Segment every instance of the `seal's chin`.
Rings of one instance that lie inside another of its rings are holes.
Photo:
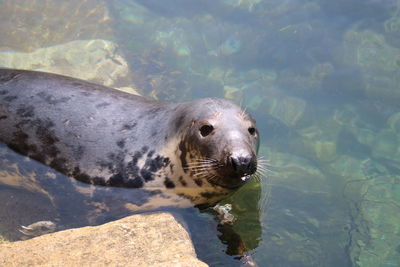
[[[229,176],[225,176],[218,179],[212,179],[214,180],[209,182],[213,184],[222,187],[226,189],[234,190],[237,189],[242,186],[249,180],[251,179],[252,175],[244,175],[246,176],[239,177]]]

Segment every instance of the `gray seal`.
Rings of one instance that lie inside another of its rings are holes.
[[[6,69],[0,69],[0,141],[17,152],[45,164],[66,175],[83,182],[96,185],[135,188],[140,188],[156,192],[169,192],[188,199],[195,204],[214,203],[245,183],[257,172],[257,153],[259,142],[259,135],[254,119],[238,106],[225,99],[207,98],[181,103],[165,103],[130,94],[70,77],[40,72]]]

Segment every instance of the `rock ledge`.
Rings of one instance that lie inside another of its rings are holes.
[[[26,265],[57,266],[143,266],[208,266],[196,258],[195,251],[188,234],[184,227],[169,213],[155,213],[153,214],[135,215],[102,225],[93,227],[86,227],[67,230],[45,235],[24,241],[0,244],[0,266],[22,266]]]

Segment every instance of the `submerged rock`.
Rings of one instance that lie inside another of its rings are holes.
[[[387,43],[383,35],[368,30],[362,31],[350,30],[344,34],[343,57],[343,63],[358,68],[362,76],[365,89],[366,96],[374,100],[381,100],[392,103],[398,103],[400,99],[400,92],[397,87],[400,81],[400,49],[392,46]]]
[[[131,86],[132,82],[129,75],[129,68],[127,63],[119,52],[116,44],[110,41],[98,39],[96,40],[79,40],[73,41],[63,44],[38,49],[30,53],[11,51],[0,52],[0,67],[35,70],[55,73],[91,81],[104,85],[118,88],[122,86],[122,90],[137,94],[137,93]]]
[[[165,213],[155,213],[157,214],[137,215],[127,217],[117,221],[94,227],[87,227],[72,229],[45,235],[25,241],[0,244],[0,265],[37,265],[58,266],[118,266],[207,266],[206,264],[198,260],[189,236],[185,229],[171,214]]]
[[[269,109],[267,113],[283,122],[288,126],[293,127],[301,120],[304,114],[307,104],[303,99],[294,97],[283,96],[280,98],[273,98],[268,105]]]
[[[399,134],[400,134],[400,112],[398,112],[396,113],[391,115],[387,121],[387,123],[390,129],[394,131]]]
[[[391,17],[387,20],[384,23],[385,39],[387,39],[389,43],[397,47],[400,47],[400,13],[396,12],[397,14]],[[398,3],[399,7],[396,8],[399,9],[400,7],[400,3],[399,5]]]
[[[336,126],[338,124],[333,120],[326,120],[322,125],[318,126],[315,125],[310,127],[306,127],[297,131],[301,137],[298,147],[296,149],[298,153],[303,155],[307,157],[311,157],[320,162],[330,162],[334,161],[337,157],[337,145],[336,141],[339,133],[340,128]]]
[[[112,29],[111,25],[112,21],[109,12],[106,1],[98,0],[78,0],[64,1],[42,0],[20,1],[6,0],[0,2],[0,18],[3,20],[0,24],[1,39],[0,40],[0,48],[9,48],[18,49],[24,51],[32,51],[41,47],[50,46],[78,39],[104,38],[109,39],[113,37]]]
[[[263,186],[270,188],[272,197],[267,210],[261,220],[263,224],[262,241],[256,251],[256,260],[263,263],[267,262],[271,266],[348,266],[344,250],[347,240],[347,234],[344,230],[348,220],[346,212],[335,193],[336,188],[332,188],[332,184],[338,183],[338,181],[330,181],[331,177],[322,172],[312,160],[307,160],[303,157],[297,157],[291,154],[272,151],[269,163],[273,171],[269,175],[269,182]]]
[[[375,141],[372,147],[372,155],[375,157],[379,158],[383,158],[391,160],[395,159],[400,160],[400,152],[398,149],[400,142],[399,143],[399,138],[396,134],[396,133],[391,130],[384,129],[379,132],[375,139]]]
[[[349,232],[353,241],[350,248],[350,254],[354,265],[366,267],[373,266],[398,266],[400,259],[399,243],[400,237],[400,230],[399,226],[400,218],[400,176],[390,172],[382,165],[375,161],[368,159],[363,162],[362,171],[365,179],[357,181],[361,184],[360,190],[361,195],[356,205],[357,208],[353,209],[353,218],[357,218],[353,222],[353,230]]]
[[[290,188],[305,194],[328,194],[329,190],[328,178],[309,160],[303,157],[300,157],[286,153],[275,152],[269,157],[269,163],[272,167],[273,171],[269,174],[272,184]]]

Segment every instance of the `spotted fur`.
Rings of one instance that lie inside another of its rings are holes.
[[[83,81],[63,76],[38,72],[0,69],[0,140],[16,151],[45,164],[66,175],[83,182],[95,185],[134,188],[142,188],[150,191],[172,193],[190,200],[196,204],[211,203],[217,201],[236,188],[244,183],[255,170],[258,145],[258,134],[249,134],[248,128],[255,127],[255,121],[237,106],[227,100],[210,98],[177,104],[169,104],[147,99]],[[229,158],[236,153],[250,155],[252,167],[248,172],[239,172]],[[207,137],[202,136],[199,130],[206,123],[213,125],[214,131]]]

